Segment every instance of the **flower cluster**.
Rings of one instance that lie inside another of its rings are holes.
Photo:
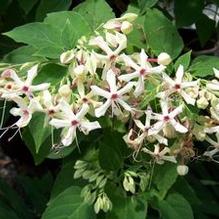
[[[216,79],[209,81],[193,78],[189,71],[185,71],[183,65],[179,65],[174,73],[173,69],[171,57],[167,53],[163,52],[156,57],[149,57],[145,49],[131,54],[127,54],[128,39],[127,35],[132,31],[134,21],[137,16],[129,12],[120,18],[113,19],[102,25],[102,30],[89,37],[82,37],[75,48],[60,55],[60,64],[68,67],[68,73],[58,86],[53,86],[48,83],[35,84],[34,80],[38,75],[40,64],[32,66],[24,77],[20,77],[16,69],[6,69],[2,72],[0,80],[0,93],[1,99],[14,102],[18,105],[10,110],[11,115],[20,117],[16,123],[9,127],[15,127],[22,128],[28,125],[34,112],[44,112],[48,122],[53,127],[61,130],[61,146],[70,146],[77,138],[77,132],[81,132],[87,135],[92,131],[101,128],[98,117],[115,117],[125,123],[129,129],[124,136],[124,140],[134,151],[152,158],[155,163],[162,164],[166,161],[180,164],[177,171],[182,175],[188,172],[185,166],[189,159],[194,156],[194,140],[206,141],[212,149],[206,151],[201,155],[214,159],[216,154],[219,150],[219,79],[219,71],[214,69]],[[134,191],[129,185],[132,177],[126,174],[124,184],[127,190]],[[200,113],[199,117],[195,116]]]

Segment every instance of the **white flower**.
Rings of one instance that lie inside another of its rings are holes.
[[[32,114],[37,111],[41,111],[43,110],[38,100],[34,98],[30,99],[31,100],[27,103],[23,98],[19,97],[14,97],[12,100],[17,103],[17,104],[19,108],[15,107],[13,107],[10,111],[10,113],[14,116],[18,116],[21,118],[13,125],[15,125],[20,128],[24,127],[28,125],[32,117]]]
[[[206,85],[207,89],[211,90],[212,91],[219,91],[219,81],[215,80],[211,80],[213,81],[207,83]],[[218,70],[215,68],[213,68],[214,73],[216,78],[218,78],[219,80],[219,70]]]
[[[119,89],[116,84],[116,78],[114,72],[111,70],[110,69],[107,73],[106,79],[108,83],[110,91],[109,89],[109,91],[103,90],[103,89],[96,86],[91,86],[91,89],[95,95],[98,95],[103,97],[107,99],[105,103],[101,106],[100,107],[95,109],[95,114],[98,118],[99,117],[103,116],[109,107],[112,106],[112,114],[118,114],[116,113],[120,111],[119,105],[121,105],[125,110],[130,111],[133,109],[124,101],[124,99],[123,95],[129,92],[132,88],[134,84],[130,82],[128,83],[123,87]]]
[[[14,70],[10,70],[10,72],[7,72],[6,78],[10,78],[14,81],[15,89],[3,93],[2,97],[5,98],[10,98],[8,99],[15,97],[25,94],[26,96],[31,97],[33,96],[33,92],[40,91],[48,89],[48,87],[51,85],[48,83],[44,83],[37,85],[32,85],[33,80],[37,75],[37,71],[38,65],[34,65],[27,73],[27,77],[25,81],[22,81],[18,76]],[[4,78],[4,71],[2,75]]]
[[[119,79],[120,80],[128,82],[129,81],[135,78],[139,78],[138,79],[134,93],[135,96],[138,96],[143,93],[144,89],[144,83],[145,77],[147,77],[149,75],[163,72],[163,71],[166,67],[162,65],[154,67],[151,66],[151,65],[147,60],[148,57],[143,49],[142,49],[140,54],[139,57],[140,60],[139,61],[140,63],[138,64],[135,62],[128,56],[124,54],[123,54],[119,57],[124,61],[126,65],[134,69],[135,71],[132,73],[122,75],[118,77]]]
[[[185,133],[189,130],[188,129],[179,123],[175,118],[175,117],[183,111],[183,105],[178,106],[178,107],[173,110],[169,112],[168,105],[167,101],[161,100],[160,103],[162,114],[154,113],[152,114],[153,118],[153,119],[158,120],[148,131],[148,135],[153,135],[158,133],[163,129],[165,125],[169,124],[172,125],[175,130],[181,133]]]
[[[140,139],[143,139],[148,136],[148,130],[150,129],[151,125],[151,121],[152,115],[151,117],[152,112],[151,109],[148,109],[146,114],[146,118],[145,123],[144,125],[140,120],[134,120],[134,121],[137,126],[142,132],[141,137],[140,135]],[[167,139],[162,136],[159,134],[154,134],[153,137],[158,140],[159,143],[167,145]]]
[[[167,74],[163,73],[163,77],[164,81],[168,84],[168,90],[163,92],[163,93],[158,94],[159,97],[163,97],[161,96],[164,95],[164,98],[169,95],[175,92],[179,93],[182,96],[186,103],[194,105],[195,103],[195,99],[190,96],[185,90],[185,89],[198,86],[198,81],[183,81],[184,72],[183,67],[184,66],[180,65],[177,70],[176,75],[176,79],[174,80],[170,78]]]
[[[106,77],[106,73],[110,68],[112,64],[113,63],[114,63],[118,56],[121,51],[126,48],[127,44],[127,40],[126,36],[117,32],[116,33],[113,37],[111,35],[111,42],[114,41],[114,43],[117,47],[113,50],[110,48],[109,44],[112,46],[112,43],[111,43],[107,43],[102,36],[97,36],[97,37],[90,40],[89,44],[95,46],[99,47],[105,54],[101,54],[93,52],[98,60],[100,60],[104,67],[103,68],[102,79],[105,79]],[[115,45],[114,46],[112,47],[115,47]],[[109,38],[108,41],[109,42]]]
[[[101,128],[98,122],[97,121],[93,122],[88,121],[85,117],[89,109],[89,107],[87,104],[83,104],[80,110],[75,115],[73,112],[71,106],[64,100],[59,103],[60,104],[60,108],[63,113],[63,118],[59,119],[54,118],[50,121],[50,125],[54,126],[56,128],[64,128],[62,134],[63,134],[62,143],[64,146],[68,146],[72,143],[76,136],[76,132],[77,128],[85,134],[87,134],[91,131],[95,129]]]
[[[214,126],[216,127],[206,128],[205,127],[205,132],[209,134],[216,133],[215,135],[216,137],[216,141],[212,139],[208,136],[206,136],[205,140],[211,144],[211,147],[213,147],[213,149],[209,151],[204,152],[204,154],[202,155],[207,156],[211,158],[217,153],[219,152],[219,126]]]
[[[154,145],[154,151],[151,151],[146,148],[143,148],[142,151],[152,156],[155,160],[155,162],[159,164],[163,164],[165,160],[166,161],[167,161],[175,163],[177,162],[175,157],[170,155],[165,155],[169,153],[170,153],[170,149],[168,147],[164,147],[161,151],[161,149],[159,145]]]

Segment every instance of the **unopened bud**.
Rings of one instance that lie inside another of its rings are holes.
[[[74,73],[78,76],[82,75],[83,74],[85,70],[85,66],[83,65],[79,65],[75,68],[74,69]]]
[[[158,64],[161,64],[166,66],[167,65],[171,63],[172,59],[171,58],[167,53],[163,52],[164,53],[160,53],[158,56]]]
[[[207,99],[205,97],[201,97],[201,98],[197,100],[197,107],[201,109],[206,109],[209,103]]]
[[[164,136],[166,136],[168,138],[172,138],[176,137],[176,132],[174,128],[169,124],[167,124],[164,126],[163,133],[164,131]]]
[[[122,21],[121,30],[124,34],[128,34],[133,30],[133,26],[130,22],[126,21],[124,21],[123,23]]]
[[[188,166],[184,165],[178,165],[177,168],[177,173],[181,176],[183,176],[187,174],[189,170]]]
[[[63,97],[68,97],[71,93],[72,92],[69,86],[70,85],[65,84],[67,85],[63,85],[59,88],[58,93]]]
[[[72,50],[68,50],[70,51],[67,51],[61,54],[60,58],[60,62],[63,64],[67,64],[71,62],[72,62],[73,58],[74,60],[74,56],[75,56],[73,51]]]
[[[127,13],[123,15],[120,19],[121,20],[126,20],[130,22],[132,22],[139,16],[137,14],[133,13]]]

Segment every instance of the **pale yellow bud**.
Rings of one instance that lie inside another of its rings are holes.
[[[201,109],[206,109],[209,103],[207,99],[205,97],[201,97],[201,98],[197,100],[197,107]]]
[[[75,55],[73,51],[72,50],[68,50],[70,51],[67,51],[61,54],[60,58],[60,62],[63,64],[67,64],[71,62],[72,62],[73,58],[74,60]]]
[[[71,93],[72,92],[69,86],[70,85],[65,84],[67,85],[63,85],[59,88],[58,92],[60,95],[60,96],[64,97],[68,97]]]
[[[187,174],[189,170],[188,166],[184,165],[178,165],[177,168],[177,173],[181,176],[183,176]]]
[[[174,128],[169,124],[166,124],[163,129],[164,135],[165,136],[168,138],[172,138],[176,137],[176,132]]]
[[[164,52],[162,54],[161,52],[158,56],[158,64],[166,65],[170,64],[172,60],[170,56],[168,56],[170,55]]]
[[[120,19],[121,20],[126,20],[130,22],[132,22],[139,16],[137,14],[133,13],[127,13],[123,15]]]
[[[133,30],[133,26],[130,22],[126,21],[124,21],[123,23],[122,21],[121,30],[124,34],[128,34]]]

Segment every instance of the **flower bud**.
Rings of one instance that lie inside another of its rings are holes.
[[[176,131],[175,130],[171,125],[167,124],[166,124],[163,129],[164,135],[165,136],[168,138],[172,138],[176,137]]]
[[[82,75],[83,74],[85,70],[85,66],[83,65],[79,65],[75,68],[74,69],[74,73],[78,76]]]
[[[178,165],[177,168],[177,173],[181,176],[183,176],[187,174],[189,170],[188,166],[184,165]]]
[[[193,129],[192,132],[197,140],[199,141],[203,141],[205,139],[206,135],[206,134],[202,126],[195,124]]]
[[[63,64],[67,64],[71,62],[73,61],[71,60],[73,60],[75,56],[72,50],[68,50],[70,51],[67,51],[61,54],[60,58],[60,62]]]
[[[172,59],[171,58],[167,53],[163,52],[164,53],[160,53],[158,56],[158,64],[167,65],[171,63]]]
[[[207,99],[205,97],[201,97],[201,98],[197,100],[197,107],[201,109],[206,109],[208,105],[209,104]]]
[[[132,22],[139,16],[137,14],[133,13],[127,13],[123,15],[120,19],[121,20],[126,20],[130,22]]]
[[[124,34],[128,34],[133,30],[133,26],[130,22],[126,21],[124,21],[123,23],[122,21],[121,30]]]
[[[71,93],[72,92],[69,86],[70,85],[65,84],[67,85],[63,85],[59,88],[58,93],[63,97],[68,97]]]

